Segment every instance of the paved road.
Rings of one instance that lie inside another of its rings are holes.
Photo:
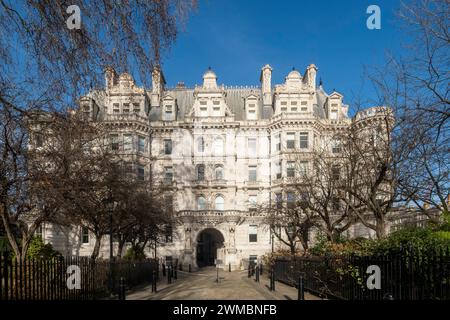
[[[165,277],[158,284],[158,293],[151,293],[151,287],[146,287],[140,290],[127,295],[127,299],[134,300],[270,300],[297,299],[297,293],[296,289],[277,282],[276,291],[274,292],[269,291],[267,275],[262,275],[259,283],[255,282],[254,278],[247,278],[247,271],[242,271],[228,272],[221,270],[219,272],[219,283],[216,282],[216,268],[204,268],[197,272],[189,273],[178,271],[178,279],[168,285]],[[305,299],[317,299],[316,297],[306,294]]]

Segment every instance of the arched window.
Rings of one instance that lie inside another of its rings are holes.
[[[222,155],[223,153],[224,147],[224,143],[222,138],[220,137],[216,137],[213,142],[213,151],[215,155]]]
[[[204,153],[204,146],[205,148],[204,139],[203,137],[199,137],[197,140],[197,148],[198,152],[202,153],[203,151]]]
[[[202,164],[201,164],[197,166],[197,180],[200,181],[204,181],[205,179],[205,166]]]
[[[223,168],[220,164],[219,166],[216,166],[215,171],[215,179],[218,180],[222,180],[223,178]]]
[[[224,210],[224,200],[223,196],[219,195],[215,198],[215,210]]]
[[[200,210],[206,210],[206,201],[205,197],[201,195],[197,199],[197,209]]]

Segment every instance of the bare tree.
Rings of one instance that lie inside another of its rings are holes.
[[[175,40],[179,24],[196,5],[196,1],[171,0],[155,1],[55,1],[31,0],[24,2],[1,0],[0,5],[0,152],[2,156],[0,167],[0,216],[9,241],[17,257],[22,258],[26,253],[29,241],[41,223],[53,214],[48,203],[37,196],[30,198],[30,178],[28,174],[28,135],[25,123],[35,110],[62,111],[74,105],[78,97],[99,86],[103,81],[103,69],[108,66],[123,71],[138,69],[141,81],[148,86],[152,68],[160,63],[162,54]],[[69,29],[66,24],[70,16],[67,12],[69,5],[77,5],[81,11],[81,29]],[[19,233],[22,240],[16,238]]]
[[[418,0],[402,4],[397,20],[411,37],[411,41],[404,43],[405,49],[402,56],[393,56],[389,58],[386,67],[373,73],[372,79],[379,90],[385,104],[391,106],[397,120],[397,126],[393,133],[395,155],[401,158],[398,183],[401,189],[401,197],[405,199],[405,203],[413,204],[432,219],[429,209],[435,208],[444,213],[449,213],[448,201],[450,193],[449,174],[449,165],[450,161],[448,128],[449,110],[449,89],[450,39],[449,35],[450,17],[449,4],[447,0]]]
[[[173,213],[163,192],[158,188],[150,183],[141,183],[134,181],[130,189],[127,190],[120,204],[119,212],[114,219],[115,233],[118,238],[118,247],[117,256],[121,257],[125,244],[130,243],[133,248],[143,251],[145,247],[153,241],[157,241],[161,238],[166,235],[168,229],[172,227],[174,222],[173,217]]]
[[[339,236],[351,226],[355,221],[355,216],[352,209],[347,203],[349,201],[342,201],[342,187],[346,178],[343,174],[343,168],[346,164],[345,158],[338,154],[332,152],[339,146],[334,146],[335,141],[341,141],[341,135],[335,135],[325,143],[317,143],[310,154],[308,162],[297,160],[295,170],[299,178],[299,182],[296,186],[298,193],[303,194],[303,202],[307,210],[311,211],[310,215],[316,217],[312,221],[315,227],[324,233],[329,241],[335,242]]]
[[[264,217],[265,224],[269,226],[272,234],[282,243],[288,247],[292,256],[296,254],[299,248],[298,244],[302,245],[303,252],[306,253],[309,248],[309,235],[313,226],[314,226],[313,219],[303,202],[299,200],[297,196],[293,196],[294,198],[284,200],[282,199],[277,199],[275,203],[271,203],[262,205],[258,208],[258,211],[264,214],[265,218]],[[290,188],[291,192],[289,192],[290,197],[295,194]]]
[[[344,160],[344,180],[340,187],[340,199],[345,203],[352,215],[356,215],[363,225],[375,231],[378,239],[386,235],[386,217],[392,210],[398,198],[398,185],[397,181],[398,171],[398,163],[393,155],[392,142],[392,129],[394,122],[392,113],[389,108],[379,107],[365,111],[371,113],[369,119],[363,119],[367,116],[363,113],[357,115],[357,121],[349,132],[347,137],[341,140],[341,154]]]

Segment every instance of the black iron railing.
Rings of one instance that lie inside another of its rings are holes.
[[[110,272],[109,260],[93,260],[89,257],[57,257],[49,259],[27,258],[22,262],[9,257],[7,253],[0,253],[0,300],[86,300],[101,299],[107,297],[110,293],[108,289],[108,279]],[[138,262],[120,260],[113,263],[113,294],[119,294],[119,282],[125,283],[126,289],[150,282],[154,273],[159,268],[156,260],[146,260]],[[79,277],[79,288],[77,287],[77,277]]]
[[[299,277],[303,276],[305,290],[317,295],[333,299],[358,300],[381,300],[385,299],[406,300],[421,300],[425,299],[446,300],[450,299],[450,251],[439,250],[426,252],[420,252],[411,247],[394,253],[366,256],[344,255],[336,256],[312,257],[277,258],[274,263],[275,280],[297,287]],[[379,269],[379,288],[375,287],[376,283],[374,267]]]

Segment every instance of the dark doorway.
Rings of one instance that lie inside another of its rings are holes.
[[[224,240],[223,236],[220,231],[210,228],[204,230],[199,233],[197,240],[197,264],[199,268],[207,266],[214,266],[215,259],[217,258],[217,249],[223,247]]]

